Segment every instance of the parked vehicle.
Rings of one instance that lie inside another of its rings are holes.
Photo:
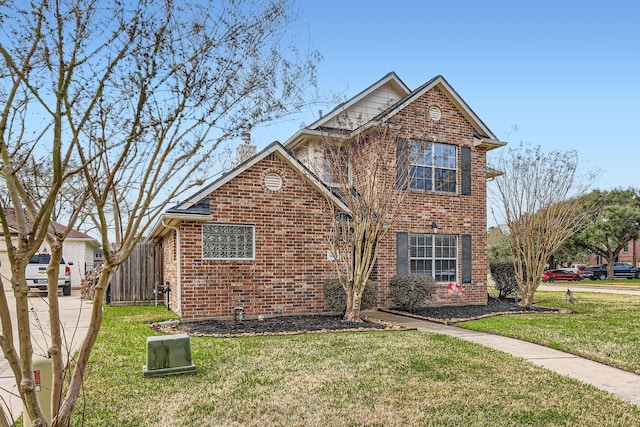
[[[630,263],[614,262],[614,279],[624,278],[631,279],[636,278],[640,278],[640,268],[633,267]],[[584,277],[594,280],[607,280],[607,263],[599,266],[591,266],[586,268],[583,272]]]
[[[32,257],[26,269],[26,279],[28,287],[32,291],[47,291],[48,285],[47,268],[50,261],[51,255],[46,253],[42,254],[37,254]],[[58,288],[61,288],[65,297],[71,295],[71,267],[72,263],[66,263],[62,257],[60,264],[58,279]]]
[[[545,271],[542,275],[542,282],[567,281],[578,281],[583,279],[583,276],[581,274],[565,269],[554,269]]]

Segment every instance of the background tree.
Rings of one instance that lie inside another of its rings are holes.
[[[366,131],[357,131],[349,135],[326,134],[324,144],[326,179],[348,208],[348,212],[338,212],[329,200],[327,213],[332,222],[332,232],[330,244],[339,280],[346,294],[346,304],[345,321],[360,322],[360,309],[363,291],[376,263],[380,243],[396,219],[398,213],[402,207],[406,191],[398,190],[399,186],[405,189],[409,174],[396,174],[397,166],[396,149],[399,142],[397,130],[388,125],[382,123]],[[352,167],[355,165],[366,165],[363,167]]]
[[[511,260],[510,240],[508,233],[503,232],[501,228],[496,226],[493,226],[488,228],[487,235],[488,261],[502,261]]]
[[[627,189],[616,189],[609,191],[594,190],[590,195],[593,204],[591,221],[577,234],[573,240],[575,245],[579,246],[607,259],[607,275],[610,280],[614,279],[613,264],[618,258],[620,251],[631,241],[640,237],[640,192],[632,187]]]
[[[531,147],[521,144],[517,147],[505,149],[494,161],[494,167],[505,173],[494,180],[492,196],[497,207],[491,210],[499,223],[505,223],[509,230],[510,246],[517,282],[522,297],[520,305],[530,307],[546,264],[551,256],[561,247],[562,243],[578,230],[590,219],[589,211],[584,209],[584,199],[580,197],[585,193],[593,181],[593,175],[582,177],[578,176],[578,156],[576,151],[563,152],[559,151],[543,152],[540,147]]]
[[[0,149],[3,183],[10,197],[4,198],[2,208],[13,206],[19,223],[17,249],[11,247],[6,216],[0,215],[12,265],[12,283],[18,314],[19,352],[13,346],[12,324],[3,285],[0,281],[0,317],[2,321],[1,347],[11,366],[22,399],[34,425],[46,425],[33,384],[32,347],[26,298],[28,290],[23,274],[29,259],[47,237],[52,247],[52,262],[49,267],[50,291],[57,285],[57,269],[66,230],[52,230],[50,220],[66,183],[75,188],[76,194],[64,194],[70,202],[65,216],[70,227],[78,217],[90,218],[99,232],[105,260],[92,308],[91,323],[67,384],[62,383],[70,364],[62,360],[60,331],[53,331],[50,351],[53,355],[54,381],[52,393],[53,425],[68,425],[82,385],[92,347],[100,328],[105,291],[111,272],[128,257],[135,244],[173,198],[216,172],[215,156],[220,144],[262,123],[296,110],[303,102],[306,87],[315,83],[316,54],[298,50],[295,37],[287,31],[296,18],[287,0],[215,2],[210,0],[124,2],[87,0],[43,1],[27,3],[1,2],[0,71]],[[57,291],[49,292],[51,328],[58,326]],[[28,165],[46,165],[47,174]],[[7,413],[2,413],[0,424],[9,425]],[[39,184],[32,189],[27,182]]]

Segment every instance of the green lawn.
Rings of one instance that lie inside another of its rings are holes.
[[[198,369],[197,375],[156,378],[142,378],[141,368],[145,361],[146,337],[154,334],[145,323],[166,318],[169,313],[163,308],[141,307],[116,308],[105,308],[105,322],[91,360],[91,368],[72,425],[107,426],[402,426],[412,425],[433,426],[582,426],[586,425],[613,426],[640,425],[640,409],[594,388],[563,377],[497,351],[446,336],[429,334],[415,331],[341,333],[235,338],[191,337],[192,358]],[[578,306],[590,304],[581,297]]]
[[[544,283],[546,284],[561,285],[566,284],[570,287],[598,287],[620,289],[640,289],[640,279],[619,279],[615,280],[603,280],[605,281],[597,280],[583,280],[576,282],[564,282]]]
[[[574,314],[527,314],[492,317],[470,322],[461,323],[457,326],[475,330],[490,332],[538,343],[557,349],[585,357],[640,374],[640,297],[625,295],[596,293],[576,292],[576,304],[569,304],[564,301],[564,288],[560,292],[538,291],[535,296],[539,306],[564,307],[572,310]]]

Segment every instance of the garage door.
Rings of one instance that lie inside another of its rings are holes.
[[[0,273],[5,289],[6,290],[10,289],[11,268],[6,249],[5,241],[1,241],[0,246]]]

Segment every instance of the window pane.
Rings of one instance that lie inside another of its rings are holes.
[[[432,168],[428,167],[420,166],[415,166],[411,168],[410,181],[410,188],[417,189],[428,190],[432,188]]]
[[[433,152],[432,154],[432,145],[431,143],[416,141],[411,141],[411,163],[415,165],[428,166],[432,165]]]
[[[434,159],[433,164],[438,167],[455,169],[457,160],[456,157],[456,147],[451,145],[441,144],[434,144]]]
[[[456,192],[456,171],[447,169],[435,169],[434,174],[435,172],[435,186],[434,191],[452,192]]]
[[[410,270],[412,274],[426,274],[431,275],[439,282],[455,282],[457,279],[457,236],[451,235],[414,234],[410,236]]]
[[[457,153],[457,147],[452,145],[437,143],[415,141],[411,141],[411,164],[410,177],[411,179],[410,188],[417,189],[447,192],[456,192]]]
[[[435,277],[436,281],[445,282],[456,282],[456,260],[435,260]]]
[[[219,225],[214,224],[204,224],[202,227],[202,244],[203,258],[212,259],[253,259],[253,254],[254,240],[253,238],[254,230],[253,226]]]

